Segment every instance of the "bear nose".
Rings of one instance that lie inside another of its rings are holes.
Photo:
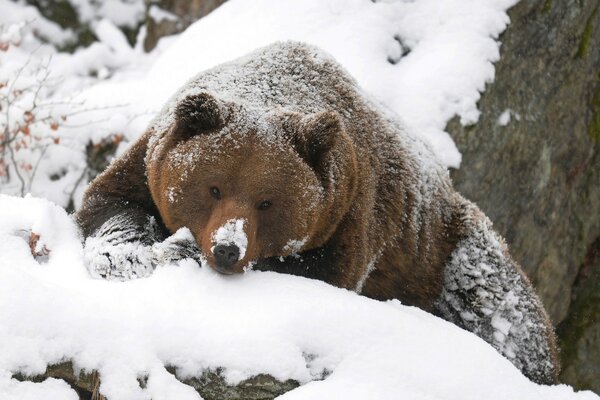
[[[235,245],[218,245],[214,247],[213,252],[219,272],[228,273],[231,266],[233,266],[239,259],[240,252],[239,248]]]

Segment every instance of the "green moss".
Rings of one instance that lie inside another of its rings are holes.
[[[600,83],[597,85],[599,86],[591,102],[592,116],[588,130],[588,134],[591,139],[595,141],[600,141]]]
[[[550,11],[552,7],[553,3],[553,1],[551,0],[545,0],[541,10],[543,12],[541,13],[546,13]]]
[[[600,4],[600,0],[598,0],[590,16],[588,17],[579,46],[578,50],[576,54],[576,58],[582,58],[586,56],[588,52],[594,29],[594,21],[598,11]]]

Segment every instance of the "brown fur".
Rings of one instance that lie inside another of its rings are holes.
[[[351,78],[331,60],[313,61],[313,48],[291,44],[281,59],[278,54],[240,64],[235,87],[218,79],[219,69],[198,76],[173,98],[162,115],[128,152],[92,183],[86,193],[83,206],[77,216],[85,235],[91,235],[112,216],[122,212],[139,217],[142,225],[144,216],[154,216],[166,236],[184,226],[189,228],[210,266],[215,263],[211,250],[213,232],[229,220],[245,218],[248,243],[246,255],[235,264],[234,272],[242,272],[249,262],[257,261],[256,269],[271,270],[314,278],[382,300],[393,299],[431,311],[441,294],[446,263],[459,242],[469,235],[469,226],[463,222],[473,215],[474,206],[453,190],[445,169],[439,165],[425,167],[419,157],[430,157],[428,148],[412,137],[404,137],[400,126],[365,98]],[[283,96],[269,92],[256,100],[241,89],[265,86],[263,82],[280,87]],[[300,79],[290,60],[298,58],[311,66]],[[326,88],[317,94],[304,86],[294,86],[294,78]],[[260,75],[254,62],[273,63],[272,74]],[[552,332],[547,330],[548,342],[554,357],[556,351]],[[289,240],[305,241],[301,249],[289,247]],[[265,211],[257,207],[266,199],[273,205]],[[221,198],[210,197],[212,187],[219,187]],[[291,83],[280,83],[289,75],[294,76]],[[540,305],[539,313],[544,321],[548,321]],[[281,79],[272,81],[274,74]]]

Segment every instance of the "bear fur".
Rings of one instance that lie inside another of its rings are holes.
[[[403,128],[397,117],[369,98],[341,66],[321,50],[298,42],[274,43],[247,56],[197,75],[174,95],[138,141],[90,184],[76,217],[86,238],[85,258],[92,275],[118,280],[150,275],[155,265],[188,257],[196,258],[223,273],[238,273],[250,268],[276,271],[318,279],[378,300],[396,299],[435,314],[482,337],[536,383],[555,384],[558,372],[555,338],[546,313],[523,272],[511,258],[502,239],[492,230],[491,223],[475,205],[453,190],[447,170],[437,161],[427,144]]]

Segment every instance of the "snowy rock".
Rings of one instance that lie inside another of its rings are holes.
[[[600,189],[599,104],[600,36],[598,30],[600,19],[597,2],[590,0],[580,2],[569,0],[539,2],[522,0],[508,12],[512,22],[502,37],[501,59],[496,65],[496,80],[489,85],[478,104],[482,113],[478,124],[462,128],[455,120],[447,127],[463,157],[461,168],[452,174],[455,187],[483,210],[509,244],[512,255],[528,274],[555,324],[569,318],[560,331],[574,341],[561,345],[570,348],[569,354],[586,354],[587,362],[577,361],[582,387],[593,388],[600,393],[598,362],[600,358],[600,341],[580,342],[573,333],[583,309],[571,308],[572,285],[600,233]],[[505,126],[498,126],[497,119],[508,107],[522,118]],[[575,384],[579,379],[570,371],[568,381]]]
[[[150,3],[147,12],[146,26],[147,32],[144,41],[144,47],[145,51],[150,51],[154,49],[159,41],[162,37],[182,32],[184,30],[194,22],[207,15],[227,0],[155,0]]]
[[[111,400],[125,400],[175,398],[184,400],[201,398],[195,389],[218,379],[225,384],[214,389],[207,399],[247,399],[236,385],[243,384],[252,393],[265,393],[255,387],[290,389],[280,399],[317,399],[330,398],[387,400],[399,396],[409,398],[517,400],[534,398],[595,400],[599,398],[589,392],[574,393],[568,386],[540,386],[529,381],[508,361],[478,337],[418,309],[401,305],[398,301],[378,302],[317,281],[281,274],[253,271],[227,278],[191,260],[162,266],[146,279],[123,282],[91,279],[84,266],[81,244],[75,224],[63,210],[42,199],[0,196],[0,293],[0,398],[6,400],[29,398],[78,398],[69,386],[53,379],[38,383],[17,381],[47,374],[67,379],[69,369],[85,373],[70,382],[87,386],[96,370],[100,381],[99,392]],[[47,264],[40,264],[32,257],[28,244],[14,232],[23,229],[39,232],[52,248]],[[189,239],[189,234],[182,230],[173,239]],[[275,384],[266,374],[284,385]]]

